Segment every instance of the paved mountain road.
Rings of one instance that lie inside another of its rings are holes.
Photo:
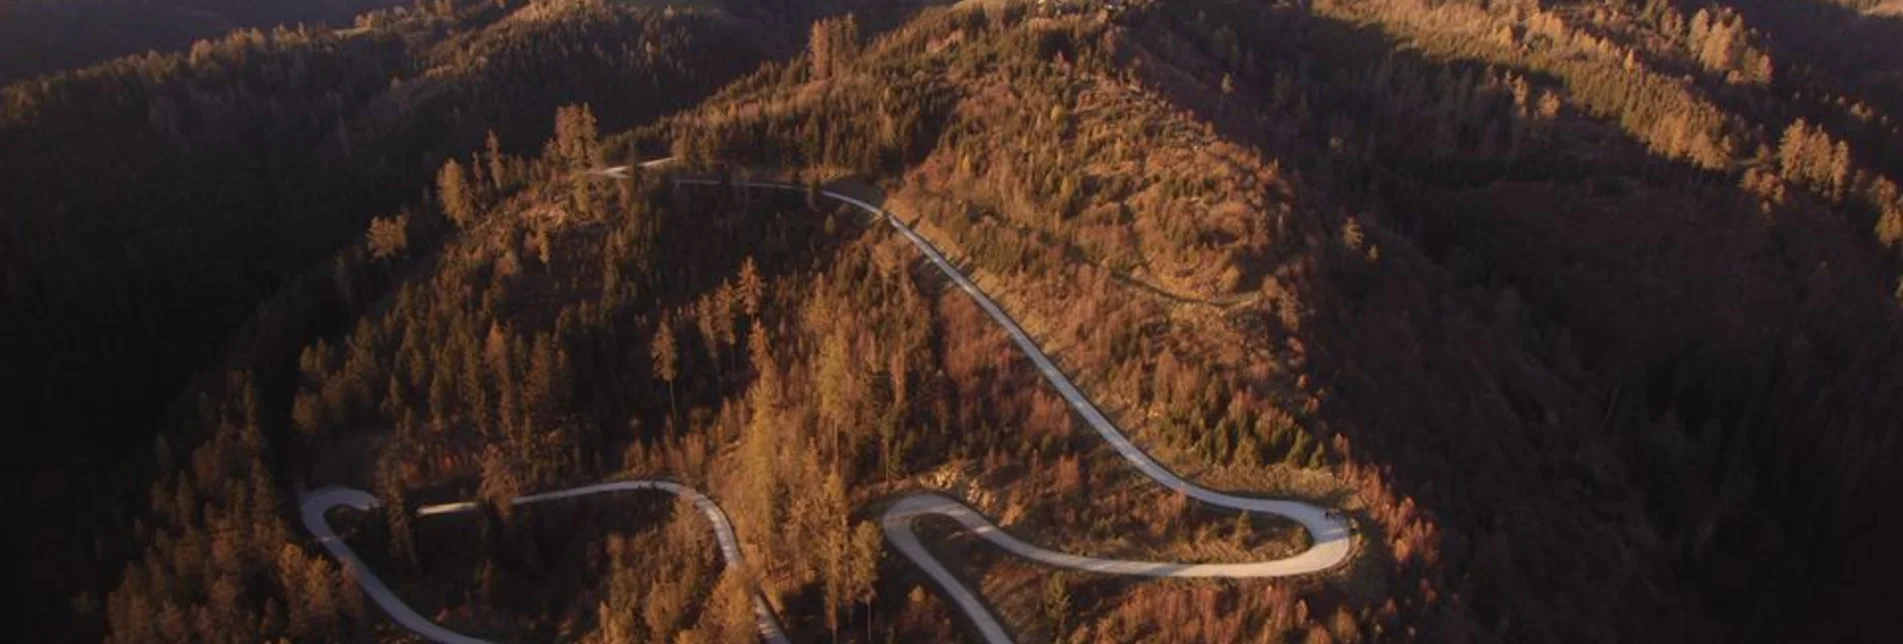
[[[1086,397],[1006,312],[910,225],[874,204],[834,190],[823,189],[818,192],[887,222],[998,323],[1062,398],[1126,461],[1158,484],[1208,504],[1237,510],[1285,516],[1301,524],[1311,537],[1313,546],[1299,555],[1270,561],[1217,564],[1193,564],[1103,559],[1060,553],[1029,544],[1007,533],[967,505],[936,493],[915,493],[896,500],[881,517],[881,526],[887,539],[946,592],[989,643],[1011,642],[1010,636],[977,595],[931,554],[912,530],[917,518],[936,514],[961,523],[967,531],[1015,555],[1047,565],[1096,573],[1164,577],[1269,578],[1316,573],[1342,564],[1353,554],[1350,527],[1324,508],[1298,501],[1240,496],[1212,490],[1184,480],[1141,450]],[[458,644],[482,641],[449,631],[418,615],[392,593],[327,526],[323,512],[340,504],[363,510],[377,506],[375,498],[359,490],[332,488],[312,494],[302,502],[305,524],[331,554],[347,567],[354,567],[367,594],[399,623],[427,639]],[[691,499],[713,525],[725,560],[732,566],[741,560],[730,522],[713,501],[695,490],[664,481],[630,481],[594,485],[521,497],[516,503],[532,503],[622,490],[660,489]],[[756,595],[755,606],[762,637],[776,643],[787,639],[763,598]],[[469,512],[477,508],[473,501],[420,508],[418,516]],[[804,192],[806,186],[774,182],[741,181],[743,187]],[[626,177],[632,166],[617,166],[595,172],[602,177]],[[721,181],[680,177],[676,183],[691,185],[725,185]],[[644,170],[669,165],[669,158],[639,164]]]
[[[319,542],[344,568],[352,570],[364,592],[399,624],[425,638],[446,644],[487,644],[482,640],[451,631],[418,614],[391,590],[330,527],[325,513],[330,509],[341,505],[364,512],[379,507],[379,501],[368,492],[350,488],[332,487],[318,490],[305,496],[301,503],[303,523]],[[631,491],[662,491],[689,500],[713,528],[724,562],[729,566],[741,565],[743,559],[731,522],[720,507],[710,498],[694,489],[671,481],[655,480],[634,480],[602,483],[514,498],[513,503],[523,505],[608,493]],[[777,644],[790,642],[765,600],[756,593],[754,600],[756,620],[762,639]],[[472,513],[480,506],[473,501],[421,506],[415,513],[420,517]]]
[[[1325,509],[1304,502],[1239,496],[1211,490],[1182,479],[1140,449],[1086,397],[1006,312],[910,225],[874,204],[834,190],[822,189],[819,194],[841,201],[885,221],[920,250],[926,258],[998,323],[1072,408],[1125,460],[1161,485],[1208,504],[1237,510],[1281,515],[1299,522],[1311,536],[1313,546],[1299,555],[1276,560],[1231,564],[1185,564],[1099,559],[1059,553],[1030,545],[1004,532],[967,505],[937,494],[924,493],[907,496],[892,504],[881,518],[882,528],[889,541],[944,589],[976,626],[987,642],[1011,642],[1010,635],[970,589],[933,557],[912,532],[912,523],[923,515],[936,514],[958,521],[975,535],[1022,557],[1052,566],[1100,573],[1168,577],[1262,578],[1295,576],[1322,571],[1345,562],[1353,553],[1350,527]],[[773,182],[745,182],[749,187],[805,191],[805,186]],[[683,178],[677,182],[698,185],[719,185],[718,181]]]

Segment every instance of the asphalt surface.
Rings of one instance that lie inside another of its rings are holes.
[[[917,538],[912,524],[921,517],[935,515],[956,521],[972,534],[1022,558],[1050,566],[1097,573],[1154,577],[1248,578],[1286,577],[1320,572],[1344,563],[1352,554],[1351,527],[1325,509],[1300,501],[1240,496],[1211,490],[1182,479],[1139,448],[1087,398],[1005,311],[910,225],[875,204],[824,188],[820,193],[888,222],[997,323],[1060,395],[1125,461],[1162,486],[1213,506],[1286,517],[1301,524],[1311,536],[1313,547],[1292,557],[1258,562],[1202,564],[1103,559],[1056,552],[1026,542],[1002,530],[968,505],[936,493],[915,493],[894,501],[880,519],[887,540],[932,579],[972,622],[987,643],[1011,642],[1010,634],[969,587],[936,558]],[[324,515],[332,507],[345,506],[362,511],[377,507],[378,501],[366,491],[331,487],[307,495],[301,504],[305,526],[341,565],[353,570],[365,593],[399,624],[430,640],[452,644],[478,643],[484,641],[450,631],[419,615],[392,592],[331,529]],[[514,503],[527,504],[619,491],[662,490],[689,499],[711,523],[727,565],[740,565],[741,553],[730,521],[716,503],[698,491],[668,481],[624,481],[604,483],[519,497]],[[755,611],[762,638],[775,643],[789,641],[764,599],[755,594]],[[417,516],[469,513],[479,507],[473,501],[419,507]],[[782,183],[742,181],[745,187],[805,191],[807,186]],[[619,166],[598,171],[601,176],[626,177],[631,166]],[[692,185],[722,185],[721,181],[681,177],[677,182]],[[669,165],[670,158],[640,163],[642,169]]]
[[[353,571],[364,592],[397,623],[427,639],[446,644],[481,644],[487,641],[451,631],[418,614],[390,589],[331,528],[326,517],[328,509],[339,506],[365,511],[379,507],[379,501],[368,492],[350,488],[333,487],[314,491],[301,501],[303,522],[319,543],[344,567]],[[720,507],[710,498],[696,490],[674,482],[658,480],[608,482],[514,498],[513,504],[524,505],[608,493],[632,491],[662,491],[689,500],[712,526],[724,562],[729,566],[742,565],[743,559],[731,522]],[[756,594],[754,598],[756,621],[762,639],[779,644],[790,642],[764,598]],[[480,506],[474,501],[422,506],[415,512],[418,517],[472,513]]]
[[[875,204],[829,189],[819,192],[884,220],[917,247],[928,260],[960,288],[996,322],[1064,399],[1122,458],[1156,483],[1208,504],[1253,513],[1275,514],[1299,522],[1311,536],[1312,546],[1301,554],[1276,560],[1228,564],[1190,564],[1101,559],[1054,552],[1023,542],[1002,530],[967,505],[938,494],[923,493],[907,496],[890,505],[880,521],[887,539],[945,591],[974,624],[987,642],[1011,642],[1011,637],[974,592],[946,568],[919,542],[911,526],[921,516],[938,515],[958,521],[970,532],[1018,556],[1055,567],[1099,573],[1167,577],[1274,578],[1321,572],[1345,562],[1352,554],[1351,527],[1324,508],[1298,501],[1240,496],[1211,490],[1182,479],[1139,448],[1087,398],[1005,311],[910,225]],[[805,186],[773,182],[743,182],[749,187],[805,191]],[[680,184],[717,185],[721,182],[702,179],[679,179]]]

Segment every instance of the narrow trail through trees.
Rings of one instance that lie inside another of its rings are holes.
[[[1270,561],[1218,564],[1194,564],[1104,559],[1062,553],[1038,547],[1005,532],[970,506],[936,493],[914,493],[895,500],[880,518],[886,539],[940,587],[974,625],[986,642],[1012,642],[1010,634],[973,591],[929,552],[912,529],[916,519],[934,515],[957,521],[970,533],[1020,557],[1046,565],[1089,572],[1152,577],[1267,578],[1297,576],[1330,569],[1348,560],[1353,550],[1351,528],[1327,509],[1299,501],[1238,496],[1209,489],[1180,478],[1138,447],[1069,380],[1032,338],[994,301],[910,225],[872,203],[828,188],[817,192],[889,223],[1008,333],[1012,340],[1067,402],[1123,459],[1160,485],[1211,505],[1243,511],[1279,515],[1300,523],[1311,537],[1312,546],[1300,554]],[[429,640],[454,644],[484,642],[441,627],[416,613],[375,576],[329,526],[324,513],[339,504],[364,511],[378,506],[378,500],[367,492],[346,488],[326,488],[307,495],[301,502],[305,526],[343,567],[352,570],[366,593],[398,623]],[[742,557],[730,521],[715,502],[700,492],[672,482],[648,480],[604,483],[520,497],[513,502],[527,504],[625,490],[662,490],[690,500],[712,523],[726,565],[739,566]],[[763,639],[776,643],[789,641],[765,600],[756,592],[754,599],[756,618]],[[808,186],[771,182],[676,178],[678,185],[736,185],[742,188],[805,191]],[[473,501],[419,507],[418,516],[474,512],[479,506]],[[598,171],[599,176],[626,177],[631,166],[619,166]],[[649,170],[668,164],[671,158],[639,164]]]

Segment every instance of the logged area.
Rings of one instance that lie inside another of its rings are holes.
[[[51,437],[51,452],[13,451],[27,640],[135,642],[294,641],[857,642],[1886,641],[1894,637],[1903,449],[1903,18],[1886,3],[1842,0],[1457,0],[975,0],[929,3],[596,0],[254,3],[32,0],[0,12],[0,396],[19,428]],[[39,37],[108,13],[67,43]]]

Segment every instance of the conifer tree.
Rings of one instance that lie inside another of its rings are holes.
[[[477,215],[477,205],[465,171],[461,164],[453,158],[446,161],[438,173],[437,182],[439,202],[446,217],[459,228],[467,228],[473,223]]]
[[[669,389],[670,415],[676,415],[674,396],[674,383],[678,374],[677,369],[678,349],[671,321],[663,317],[650,343],[650,355],[654,376],[667,383]]]
[[[762,300],[764,296],[764,284],[753,258],[749,256],[742,264],[738,286],[739,294],[747,316],[757,319],[761,311]]]
[[[408,246],[408,213],[397,216],[373,219],[367,232],[366,237],[372,259],[384,259],[401,254]]]
[[[488,177],[492,183],[490,189],[499,194],[509,184],[511,177],[508,171],[507,161],[501,150],[501,145],[495,132],[491,129],[486,136],[484,158],[488,166]]]

